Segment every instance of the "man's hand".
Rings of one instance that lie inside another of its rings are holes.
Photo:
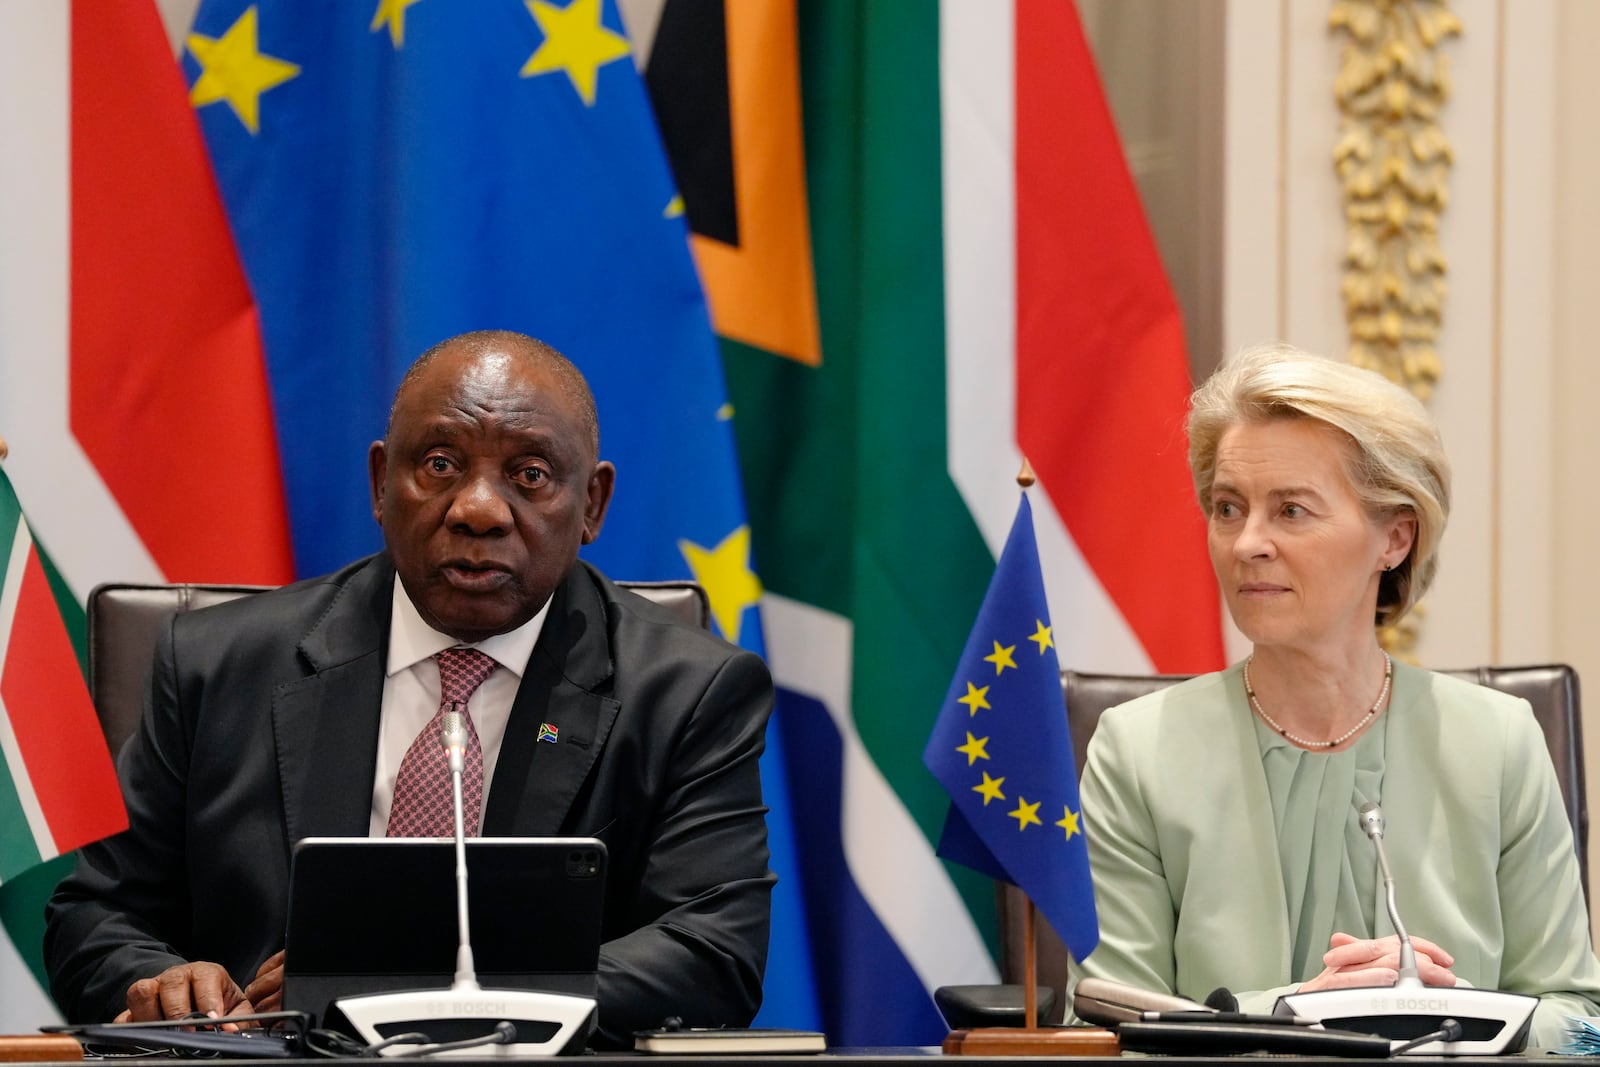
[[[220,965],[206,961],[173,966],[155,977],[138,980],[130,986],[127,995],[128,1009],[117,1016],[115,1022],[148,1021],[182,1018],[195,1012],[212,1017],[254,1013],[252,1002]]]
[[[1331,936],[1330,949],[1322,958],[1326,969],[1315,978],[1300,985],[1298,992],[1308,992],[1324,989],[1378,986],[1392,986],[1398,977],[1400,944],[1397,935],[1376,939],[1360,939],[1337,931]],[[1456,978],[1449,969],[1454,963],[1453,957],[1437,945],[1423,938],[1413,937],[1411,941],[1415,952],[1419,976],[1426,986],[1456,986]]]
[[[254,979],[249,983],[244,992],[246,999],[255,1006],[256,1012],[269,1012],[282,1010],[282,990],[284,974],[285,950],[279,950],[260,965]]]

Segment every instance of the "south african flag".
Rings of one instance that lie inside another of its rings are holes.
[[[43,861],[125,828],[127,823],[117,780],[55,589],[47,576],[46,561],[34,541],[9,480],[0,472],[0,757],[0,883],[6,882]]]

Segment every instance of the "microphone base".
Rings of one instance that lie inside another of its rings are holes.
[[[516,1027],[517,1037],[511,1042],[440,1051],[436,1055],[483,1057],[513,1057],[581,1054],[596,1024],[597,1001],[589,997],[537,991],[447,988],[383,993],[339,998],[328,1007],[323,1025],[349,1033],[371,1046],[401,1033],[422,1032],[433,1045],[492,1034],[497,1023],[505,1020]],[[381,1055],[414,1054],[425,1045],[401,1044],[383,1050]]]
[[[1526,1044],[1537,996],[1471,988],[1410,986],[1324,990],[1283,995],[1277,1002],[1274,1014],[1299,1016],[1320,1022],[1328,1028],[1374,1034],[1397,1041],[1408,1041],[1437,1030],[1445,1019],[1455,1019],[1464,1028],[1462,1038],[1452,1042],[1432,1041],[1407,1051],[1407,1055],[1446,1056],[1479,1056],[1521,1052]]]

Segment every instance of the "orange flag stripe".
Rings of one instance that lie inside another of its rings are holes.
[[[805,177],[798,60],[797,16],[794,0],[775,0],[769,3],[730,3],[726,5],[731,124],[740,248],[694,234],[691,242],[708,297],[717,334],[815,367],[821,360]]]

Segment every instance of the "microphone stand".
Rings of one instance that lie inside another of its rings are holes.
[[[1413,944],[1399,916],[1394,882],[1383,841],[1384,825],[1382,813],[1377,804],[1367,803],[1358,811],[1358,823],[1373,842],[1383,880],[1388,914],[1400,943],[1398,975],[1393,986],[1321,990],[1279,997],[1274,1014],[1291,1014],[1319,1021],[1329,1028],[1375,1034],[1398,1042],[1392,1055],[1479,1056],[1521,1051],[1526,1042],[1537,997],[1509,992],[1458,987],[1428,987],[1420,980]]]
[[[339,998],[330,1009],[382,1056],[432,1055],[494,1057],[543,1056],[580,1051],[595,1026],[598,1005],[592,997],[530,990],[485,990],[477,982],[470,935],[463,793],[464,751],[467,727],[461,711],[449,711],[441,719],[441,743],[447,755],[452,787],[458,945],[454,981],[448,990],[417,990]],[[404,1033],[405,1044],[395,1039]]]
[[[458,947],[453,990],[478,990],[473,952],[471,947],[467,892],[468,876],[466,863],[463,790],[465,731],[462,713],[452,711],[445,715],[441,723],[441,740],[446,751],[452,786],[455,869],[457,893]]]
[[[1386,908],[1400,943],[1399,962],[1394,988],[1423,988],[1418,969],[1413,943],[1400,920],[1396,896],[1395,884],[1383,841],[1383,821],[1381,812],[1375,803],[1367,803],[1358,811],[1358,820],[1374,845],[1385,890]]]

